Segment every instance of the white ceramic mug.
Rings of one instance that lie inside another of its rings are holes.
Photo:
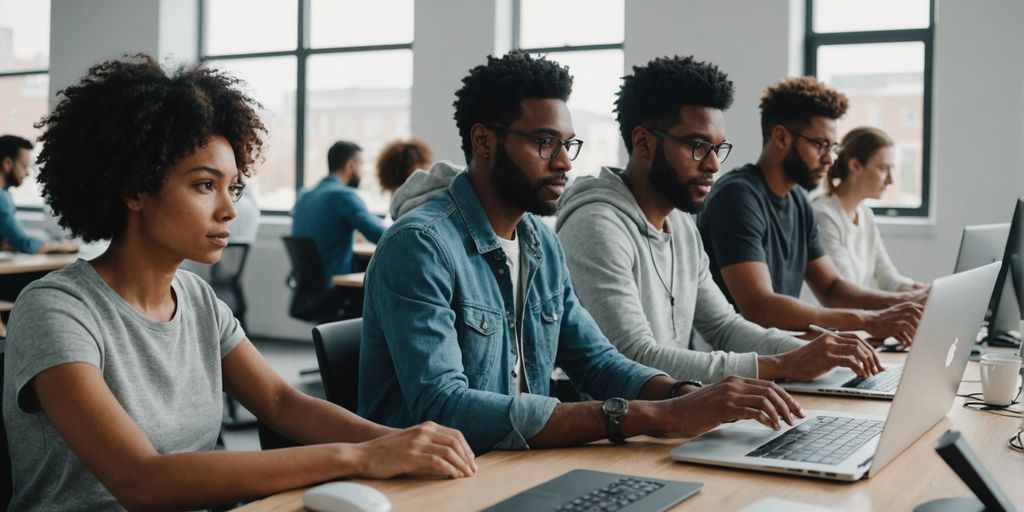
[[[1011,405],[1013,400],[1018,394],[1021,363],[1021,358],[1017,356],[1010,356],[1000,355],[1000,357],[983,358],[980,364],[980,370],[983,393],[983,400],[986,404],[998,406],[1006,406]]]

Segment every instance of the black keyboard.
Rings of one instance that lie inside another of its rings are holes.
[[[659,482],[634,478],[622,478],[572,500],[556,508],[557,512],[598,511],[612,511],[621,509],[630,505],[651,493],[662,488],[663,484]]]
[[[866,379],[854,378],[842,385],[842,387],[888,392],[896,389],[899,383],[902,373],[902,367],[897,367],[871,376]]]
[[[881,432],[884,425],[883,421],[841,417],[817,416],[811,420],[806,421],[747,454],[748,456],[834,465],[838,464]]]
[[[627,510],[633,512],[658,512],[667,510],[700,490],[703,484],[638,477],[629,475],[577,469],[526,490],[488,508],[483,512],[558,511],[602,511]]]

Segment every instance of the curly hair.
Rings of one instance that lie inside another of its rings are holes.
[[[414,138],[407,141],[397,140],[390,143],[381,151],[377,161],[377,174],[382,190],[392,192],[398,189],[417,168],[425,168],[432,163],[434,158],[431,150],[423,141]]]
[[[883,130],[872,127],[864,126],[852,129],[842,139],[839,152],[833,164],[828,171],[828,178],[825,182],[826,186],[826,192],[830,195],[834,194],[839,185],[846,179],[849,173],[849,161],[854,158],[865,165],[879,149],[894,146],[893,140]]]
[[[61,226],[88,242],[120,236],[125,228],[127,213],[124,198],[159,193],[170,167],[206,144],[213,135],[223,136],[231,145],[239,172],[247,178],[253,173],[251,167],[261,155],[266,128],[257,115],[258,103],[238,90],[240,80],[221,72],[197,66],[168,73],[149,55],[137,54],[93,66],[79,82],[59,92],[63,96],[53,112],[34,125],[45,130],[39,139],[44,145],[37,161],[42,165],[37,180],[41,186],[42,195],[58,217]]]
[[[620,132],[628,153],[632,153],[632,131],[639,125],[653,125],[663,129],[677,122],[682,106],[698,106],[726,110],[732,105],[734,93],[734,83],[714,64],[698,61],[692,56],[659,57],[642,66],[633,66],[633,75],[624,77],[614,105]]]
[[[802,129],[814,116],[821,116],[833,119],[839,119],[847,112],[848,100],[845,95],[825,85],[813,77],[806,76],[782,80],[768,87],[761,99],[760,107],[763,142],[767,142],[774,126],[781,125]]]
[[[474,124],[496,124],[508,126],[522,115],[521,101],[525,99],[559,99],[566,102],[571,94],[573,79],[567,68],[543,57],[535,58],[525,52],[513,51],[501,57],[487,56],[487,64],[478,66],[470,70],[469,75],[462,79],[463,86],[456,92],[455,111],[454,117],[462,141],[461,146],[468,164],[471,159],[472,149],[469,132]]]

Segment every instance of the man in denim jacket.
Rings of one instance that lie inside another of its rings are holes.
[[[775,429],[802,413],[794,400],[772,383],[733,376],[705,389],[695,382],[678,381],[618,354],[577,300],[556,235],[532,214],[553,215],[581,141],[576,140],[566,103],[573,83],[565,67],[515,51],[471,70],[456,95],[455,116],[469,168],[428,201],[399,218],[380,241],[367,273],[360,362],[359,413],[364,417],[396,427],[431,420],[461,430],[475,452],[579,444],[607,437],[616,443],[634,435],[657,432],[693,436],[732,419],[754,418]],[[563,404],[549,396],[550,374],[557,364],[580,390],[602,401]]]

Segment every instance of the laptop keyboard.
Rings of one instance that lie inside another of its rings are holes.
[[[747,454],[747,456],[833,465],[838,464],[881,432],[884,424],[882,421],[842,417],[818,416],[797,426]]]
[[[621,509],[626,507],[663,487],[663,483],[633,478],[622,478],[589,493],[585,494],[562,505],[554,510],[561,512],[592,511],[612,511]]]
[[[897,367],[871,376],[866,379],[854,378],[842,385],[842,387],[888,392],[896,389],[899,383],[902,372],[902,367]]]

